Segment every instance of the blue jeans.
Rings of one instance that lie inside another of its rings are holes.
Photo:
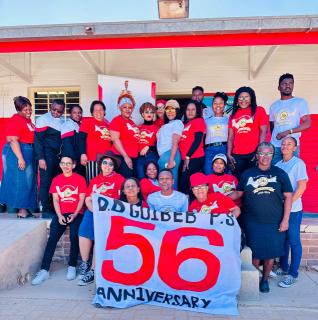
[[[145,165],[150,162],[152,161],[156,163],[157,163],[159,157],[158,156],[157,152],[152,151],[148,151],[148,153],[144,156],[139,156],[137,159],[136,165],[137,177],[140,180],[145,177],[144,170]]]
[[[204,168],[204,172],[206,175],[211,174],[213,173],[212,166],[212,161],[215,155],[221,153],[225,155],[227,154],[227,145],[222,145],[218,146],[210,146],[205,148],[205,153]]]
[[[284,256],[280,257],[280,264],[283,271],[288,272],[288,274],[296,278],[298,277],[298,270],[300,265],[302,254],[302,247],[300,237],[300,227],[302,219],[303,211],[299,211],[297,212],[291,212],[289,220],[289,229],[288,229],[285,243],[284,248],[285,253]],[[291,257],[290,266],[288,263],[289,253],[289,249],[291,249]]]
[[[281,152],[281,148],[279,147],[275,147],[275,149],[272,161],[272,165],[274,165],[278,162],[283,159],[282,153]],[[299,157],[300,157],[300,149],[298,145],[294,153],[294,156]]]
[[[174,160],[176,164],[174,168],[172,169],[171,170],[173,175],[174,181],[173,187],[176,191],[177,190],[178,184],[178,173],[179,167],[181,160],[181,156],[179,150],[176,153],[175,158]],[[159,170],[161,170],[165,168],[165,164],[169,161],[170,155],[171,150],[168,150],[161,155],[158,161]]]

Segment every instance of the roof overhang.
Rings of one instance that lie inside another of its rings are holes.
[[[4,27],[0,28],[0,52],[27,52],[50,51],[121,49],[127,49],[181,47],[233,46],[258,45],[299,44],[318,44],[318,16],[287,16],[285,17],[269,17],[206,19],[199,20],[189,19],[129,22],[77,24]]]

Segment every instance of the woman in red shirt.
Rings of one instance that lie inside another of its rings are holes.
[[[6,143],[2,151],[3,169],[0,193],[0,203],[6,204],[9,213],[13,213],[18,212],[16,217],[25,218],[29,216],[27,209],[33,211],[37,209],[36,192],[36,183],[34,159],[34,124],[31,122],[32,108],[31,102],[25,97],[19,96],[14,98],[14,103],[17,113],[12,116],[8,121],[5,129]]]
[[[112,150],[118,157],[121,161],[121,164],[119,170],[124,177],[127,178],[132,176],[136,176],[136,162],[138,155],[140,134],[139,133],[139,129],[131,118],[135,105],[135,101],[133,97],[127,93],[123,93],[118,99],[118,107],[120,111],[120,115],[117,116],[111,121],[110,126],[111,137],[113,144]]]
[[[208,193],[209,187],[208,188],[209,181],[206,175],[202,173],[195,173],[190,177],[191,183],[191,187],[194,195],[196,199],[192,201],[189,207],[189,211],[195,211],[201,213],[211,213],[226,214],[231,213],[237,218],[240,214],[240,208],[234,203],[232,199],[218,192],[216,193]]]
[[[268,117],[263,107],[257,105],[255,91],[249,87],[240,87],[235,94],[232,114],[229,120],[229,126],[227,152],[230,165],[234,175],[239,179],[243,171],[254,166],[255,166],[255,154],[258,144],[265,141],[269,122]]]
[[[164,125],[164,121],[165,107],[167,101],[165,100],[157,100],[156,103],[156,112],[157,118],[155,122],[155,123],[159,128]]]
[[[196,101],[190,100],[185,108],[184,127],[179,145],[181,156],[182,161],[181,163],[182,173],[180,181],[179,191],[189,195],[190,189],[190,176],[194,173],[202,170],[204,165],[204,160],[203,137],[205,133],[206,129],[206,125],[204,120],[201,115],[201,105]]]
[[[124,177],[120,174],[116,173],[120,165],[119,159],[110,151],[109,151],[98,160],[98,166],[101,173],[96,177],[92,179],[86,192],[86,196],[85,203],[87,207],[85,211],[84,216],[79,229],[79,244],[82,261],[80,268],[80,273],[78,285],[84,286],[94,281],[94,258],[91,269],[89,263],[90,252],[93,245],[94,237],[93,209],[92,200],[92,194],[96,193],[116,199],[119,199],[120,193],[120,189],[124,181]]]
[[[157,151],[156,146],[157,138],[158,126],[154,124],[154,117],[156,109],[155,106],[148,102],[142,104],[139,111],[141,115],[144,120],[143,124],[139,126],[140,139],[139,142],[139,156],[137,159],[136,169],[137,173],[137,178],[140,179],[144,178],[145,174],[144,173],[144,168],[145,164],[151,161],[157,162],[159,157]]]
[[[90,110],[92,117],[86,118],[83,119],[79,129],[79,145],[81,157],[81,164],[86,167],[86,176],[87,182],[98,175],[98,171],[97,154],[103,154],[111,149],[111,138],[109,130],[109,122],[105,118],[106,106],[102,101],[96,100],[91,103]]]
[[[145,165],[144,170],[145,178],[144,178],[140,181],[141,191],[143,197],[145,201],[147,201],[148,195],[155,192],[162,190],[159,186],[158,179],[159,168],[157,163],[152,161],[150,161]]]

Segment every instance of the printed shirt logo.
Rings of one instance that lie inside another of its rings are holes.
[[[187,137],[186,133],[190,130],[191,126],[191,124],[187,126],[186,126],[183,131],[182,134],[182,138],[184,139],[188,138]]]
[[[222,182],[217,185],[218,184],[213,184],[212,187],[214,192],[219,192],[225,195],[227,195],[232,192],[232,191],[236,189],[235,183],[233,182]]]
[[[138,139],[140,138],[139,132],[139,128],[137,126],[133,126],[129,123],[126,124],[127,126],[128,131],[133,131],[134,133],[134,137]]]
[[[109,190],[110,190],[114,189],[115,185],[115,183],[110,184],[112,185],[107,185],[104,183],[102,183],[97,186],[95,183],[93,187],[93,192],[100,194],[104,194],[105,193]]]
[[[200,213],[210,213],[214,210],[212,209],[215,209],[219,207],[217,203],[217,201],[214,201],[210,206],[206,205],[203,205],[200,210]]]
[[[74,186],[70,185],[66,185],[62,187],[56,186],[56,190],[60,198],[61,202],[72,202],[77,201],[77,198],[73,197],[74,195],[78,195],[78,187],[75,188]]]
[[[35,126],[31,123],[27,123],[27,126],[30,132],[31,130],[31,132],[35,131]]]
[[[154,132],[150,132],[150,134],[148,131],[144,130],[143,129],[140,133],[140,142],[143,143],[148,143],[148,142],[153,136]]]
[[[105,127],[101,127],[97,125],[95,125],[95,132],[99,132],[101,133],[100,138],[106,140],[106,139],[109,140],[110,138],[110,134],[109,130]]]
[[[277,115],[276,120],[278,125],[281,126],[288,125],[292,125],[292,119],[294,119],[296,115],[296,111],[290,112],[286,110],[281,110]]]
[[[232,122],[232,126],[236,128],[238,132],[239,133],[250,132],[251,130],[251,128],[247,125],[249,124],[253,124],[253,118],[249,116],[243,116],[237,120],[233,119]]]
[[[254,189],[253,192],[254,193],[258,193],[262,191],[273,192],[276,190],[272,187],[267,186],[269,182],[276,183],[277,181],[277,176],[269,178],[265,177],[261,177],[254,181],[253,177],[250,177],[248,180],[247,185],[252,185]]]

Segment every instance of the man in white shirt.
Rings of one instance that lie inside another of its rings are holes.
[[[275,148],[275,153],[272,162],[274,164],[283,159],[280,148],[282,139],[289,135],[295,138],[298,146],[299,144],[299,139],[302,131],[309,129],[311,126],[311,122],[308,104],[304,99],[292,96],[292,94],[294,87],[294,78],[292,74],[287,73],[280,76],[279,81],[278,89],[280,92],[281,98],[273,103],[270,107],[270,126],[272,134],[271,142]],[[299,156],[299,147],[298,147],[295,153],[296,156]]]
[[[166,211],[179,212],[184,212],[188,210],[188,199],[185,194],[177,191],[173,190],[173,184],[174,182],[173,175],[170,169],[163,169],[159,174],[158,180],[161,191],[156,192],[149,195],[147,201],[150,208],[162,212]]]

